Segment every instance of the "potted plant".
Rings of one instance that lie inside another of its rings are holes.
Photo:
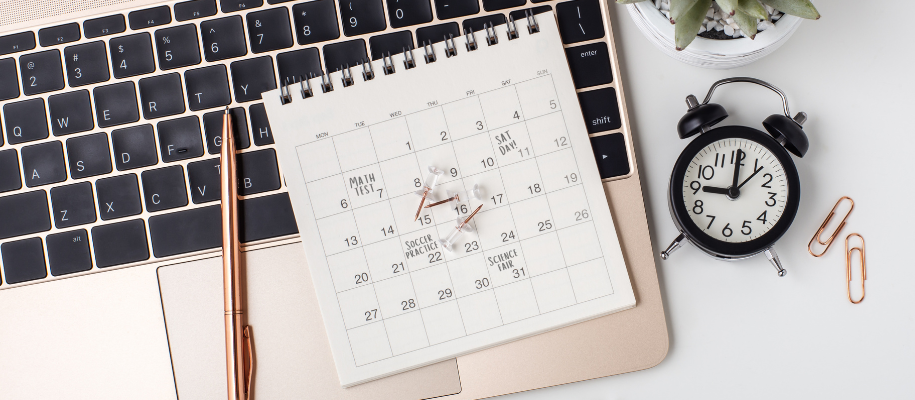
[[[616,0],[622,4],[628,4],[629,11],[640,30],[654,43],[670,56],[693,65],[714,68],[730,68],[747,64],[768,54],[781,45],[797,28],[802,19],[818,19],[820,14],[809,0]]]

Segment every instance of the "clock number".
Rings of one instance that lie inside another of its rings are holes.
[[[726,237],[731,237],[733,233],[733,231],[729,226],[730,224],[728,223],[722,230],[722,234]]]
[[[714,176],[714,167],[712,166],[704,166],[700,165],[698,173],[698,177],[707,180],[711,180]]]
[[[752,228],[748,225],[749,223],[750,225],[751,221],[746,221],[746,219],[743,223],[741,230],[741,233],[745,235],[750,235],[752,232]]]
[[[710,215],[706,215],[706,217],[711,218],[711,220],[708,225],[706,229],[710,229],[716,217],[717,216]]]
[[[769,185],[772,181],[773,180],[773,176],[771,174],[767,173],[763,175],[765,176],[763,177],[768,177],[768,180],[760,186],[766,188],[771,188],[771,186]]]
[[[690,187],[693,191],[694,189],[694,195],[698,193],[702,186],[700,182],[698,181],[693,181],[690,183]]]
[[[770,195],[769,199],[767,200],[765,204],[770,207],[775,206],[777,202],[775,198],[775,196],[778,194],[773,192],[768,192]],[[769,202],[771,199],[771,205],[770,202]]]
[[[767,222],[767,211],[765,211],[756,219],[764,224],[768,223]]]
[[[696,200],[694,204],[694,206],[692,210],[695,214],[701,214],[703,211],[703,206],[704,204],[702,200]]]

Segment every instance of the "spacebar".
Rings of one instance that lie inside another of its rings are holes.
[[[219,205],[204,207],[151,217],[148,221],[154,256],[158,258],[220,247],[221,243],[221,209]]]

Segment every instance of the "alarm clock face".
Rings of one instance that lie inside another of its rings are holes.
[[[685,149],[676,163],[671,180],[669,200],[674,219],[681,231],[696,245],[712,255],[724,258],[741,258],[758,253],[768,248],[783,235],[794,219],[800,200],[800,188],[797,170],[788,152],[769,135],[758,130],[740,126],[726,126],[713,129],[696,137]]]
[[[709,236],[724,242],[745,242],[758,238],[769,231],[780,219],[784,212],[789,191],[783,165],[767,148],[750,139],[740,138],[726,138],[711,143],[694,155],[685,172],[683,183],[683,200],[693,222]]]

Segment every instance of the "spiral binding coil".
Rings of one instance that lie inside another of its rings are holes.
[[[300,85],[300,93],[303,100],[314,96],[314,91],[309,80],[316,78],[316,74],[310,73],[307,77],[301,78],[297,81],[287,82],[280,86],[280,100],[283,105],[291,103],[293,98],[290,86],[297,83]],[[423,58],[426,64],[436,62],[438,58],[431,40],[422,42],[423,50]],[[342,87],[354,86],[356,82],[353,76],[351,65],[345,64],[340,69]],[[449,34],[443,38],[445,55],[448,59],[458,55],[454,36]],[[485,40],[488,46],[498,45],[499,41],[495,26],[491,22],[484,27]],[[392,53],[382,54],[383,71],[386,76],[396,73],[395,65]],[[477,50],[479,47],[475,34],[472,30],[467,29],[464,34],[466,51],[471,52]],[[534,34],[540,32],[540,28],[535,16],[530,10],[525,10],[525,17],[529,34]],[[361,62],[363,81],[374,80],[375,74],[371,60],[366,59]],[[330,74],[321,70],[320,79],[320,88],[323,93],[332,92],[334,88]],[[505,27],[508,40],[513,40],[519,37],[516,20],[510,15]],[[414,69],[417,65],[412,48],[404,48],[404,70]]]

